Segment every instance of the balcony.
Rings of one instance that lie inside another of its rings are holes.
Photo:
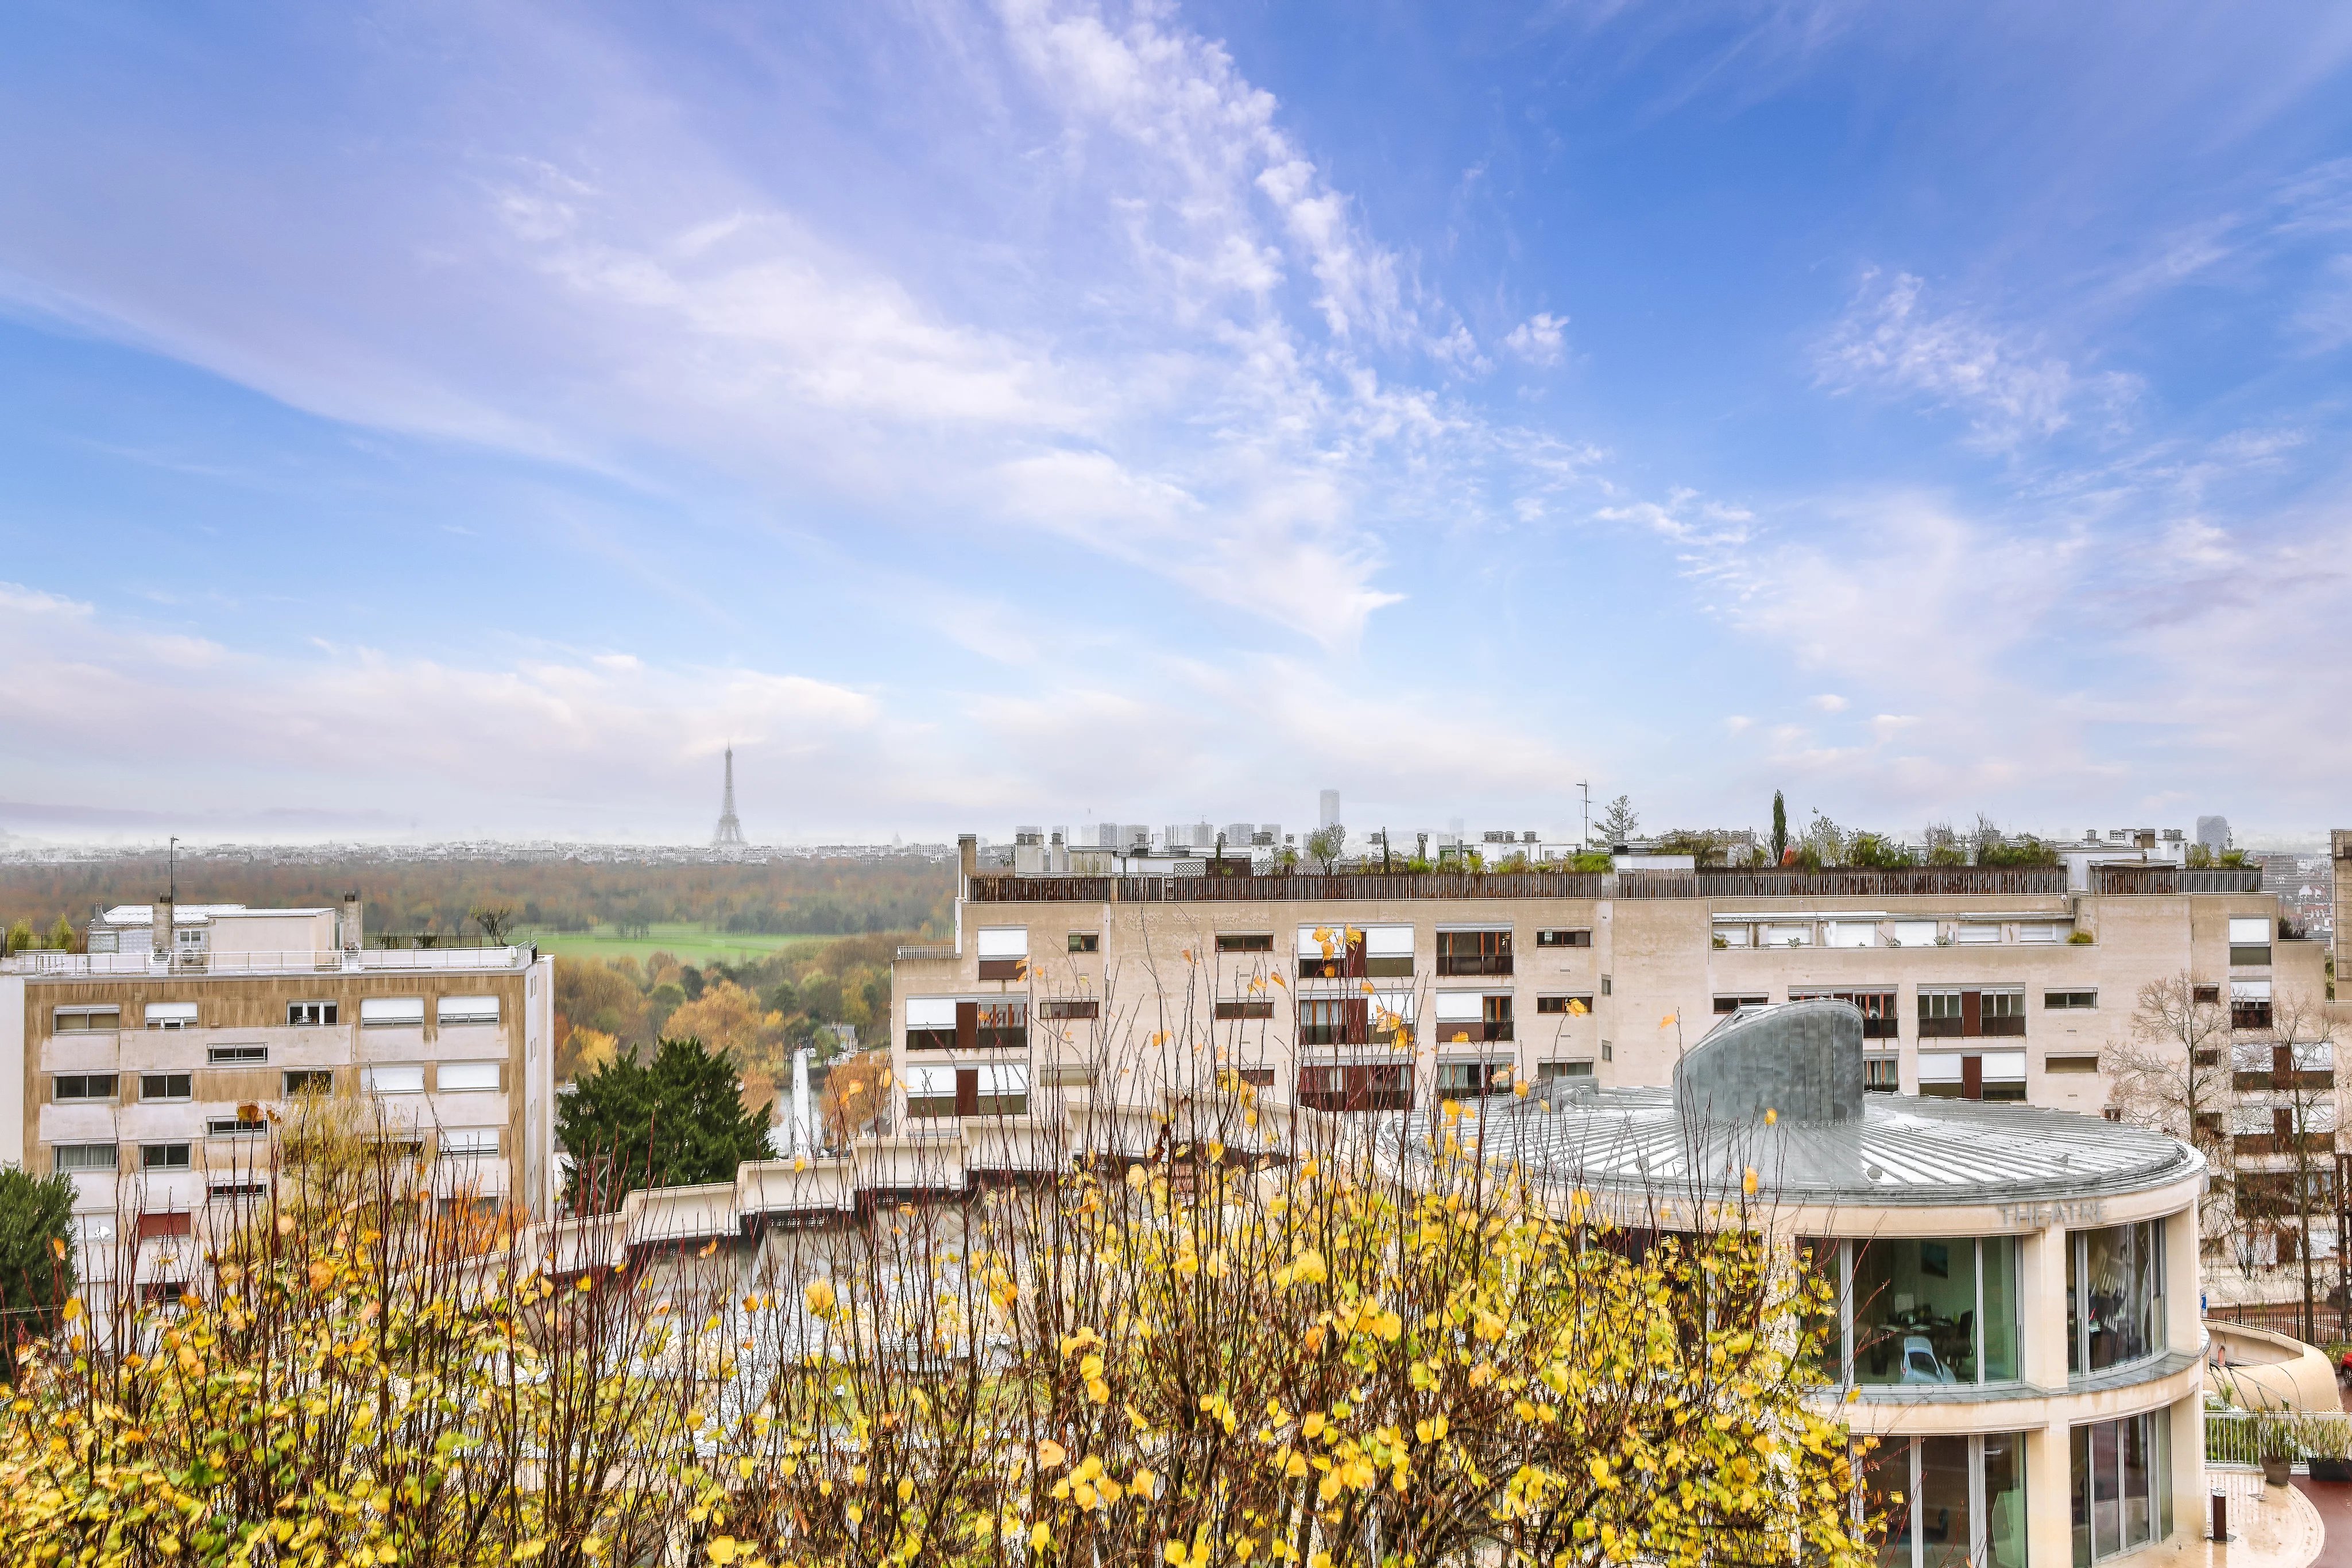
[[[64,977],[208,976],[405,971],[505,970],[520,968],[536,950],[517,945],[505,946],[378,949],[310,949],[240,952],[182,952],[168,963],[153,959],[147,952],[80,954],[49,950],[27,950],[0,960],[0,974]]]

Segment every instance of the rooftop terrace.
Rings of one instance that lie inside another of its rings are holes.
[[[1296,874],[1253,874],[1238,864],[1234,874],[1187,876],[1063,876],[977,873],[970,879],[971,903],[1171,903],[1433,899],[1658,899],[2021,895],[2065,896],[2071,889],[2065,867],[1918,867],[1886,870],[1546,872]],[[2260,893],[2262,874],[2258,869],[2194,870],[2162,865],[2093,866],[2087,891],[2104,895]]]

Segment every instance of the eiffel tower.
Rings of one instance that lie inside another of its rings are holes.
[[[725,780],[722,808],[712,843],[715,849],[741,849],[746,843],[736,810],[732,768],[731,744],[725,752]]]

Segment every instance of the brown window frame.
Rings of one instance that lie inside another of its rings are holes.
[[[1509,928],[1469,930],[1440,930],[1435,933],[1435,973],[1441,977],[1510,977],[1514,971],[1514,932]]]
[[[1099,933],[1070,932],[1067,937],[1067,951],[1071,953],[1085,954],[1099,952]]]
[[[1217,1020],[1271,1019],[1274,1016],[1274,1004],[1271,998],[1244,998],[1222,1000],[1214,1002],[1214,1016]]]
[[[1219,933],[1215,939],[1217,951],[1221,953],[1273,953],[1274,935],[1269,933]]]
[[[1543,928],[1537,931],[1537,947],[1541,948],[1590,948],[1592,945],[1591,928]]]
[[[1099,1019],[1099,998],[1054,999],[1041,1001],[1038,1005],[1038,1018],[1043,1021],[1061,1021]]]
[[[1582,1016],[1591,1017],[1593,1005],[1593,998],[1590,995],[1556,994],[1552,995],[1539,995],[1536,999],[1536,1010],[1538,1015],[1579,1016],[1570,1012],[1569,1005],[1571,1001],[1580,1002],[1585,1009]]]

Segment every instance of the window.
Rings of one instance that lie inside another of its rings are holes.
[[[1601,978],[1601,993],[1604,998],[1612,994],[1612,980],[1611,976],[1604,974]]]
[[[1297,1005],[1297,1044],[1305,1045],[1364,1044],[1369,1031],[1369,1005],[1364,998],[1301,998]]]
[[[1899,1038],[1899,1021],[1896,992],[1891,989],[1828,989],[1791,988],[1789,999],[1828,999],[1848,1002],[1864,1014],[1864,1038],[1884,1040]]]
[[[1881,1568],[1955,1568],[1965,1563],[1979,1568],[2025,1568],[2027,1522],[2023,1433],[1888,1438],[1865,1458],[1866,1511],[1885,1520],[1876,1556]]]
[[[1890,1054],[1868,1054],[1864,1057],[1864,1090],[1886,1092],[1896,1092],[1900,1088],[1899,1058]]]
[[[467,997],[443,997],[436,999],[436,1025],[498,1024],[500,1015],[499,998],[495,996],[471,996]]]
[[[2052,944],[2059,942],[2063,934],[2058,922],[2023,922],[2017,926],[2017,937],[2020,944]]]
[[[1391,925],[1366,927],[1363,935],[1366,975],[1377,977],[1410,977],[1414,972],[1414,932],[1411,925]]]
[[[1838,920],[1828,923],[1825,932],[1825,946],[1833,948],[1867,948],[1875,946],[1877,927],[1874,922],[1867,920]]]
[[[2233,967],[2263,967],[2271,964],[2272,923],[2266,916],[2231,917],[2229,922],[2230,964]]]
[[[1591,947],[1591,932],[1586,928],[1552,928],[1538,930],[1537,944],[1539,948]]]
[[[2166,1332],[2160,1224],[2151,1221],[2069,1233],[2066,1270],[2069,1375],[2100,1372],[2162,1354]]]
[[[1843,1347],[1832,1344],[1841,1380],[1865,1385],[1943,1386],[2015,1381],[2019,1376],[2018,1251],[2014,1237],[1828,1240],[1815,1245],[1837,1250],[1823,1259],[1842,1282]]]
[[[1220,1020],[1248,1019],[1270,1019],[1274,1015],[1274,1006],[1271,999],[1218,1000],[1214,1005],[1214,1017]]]
[[[58,1033],[116,1030],[120,1028],[120,1008],[113,1005],[58,1007],[53,1010],[53,1032]]]
[[[1768,947],[1800,947],[1813,945],[1813,925],[1809,922],[1798,923],[1775,923],[1763,925],[1759,945]]]
[[[2044,1057],[2044,1071],[2054,1074],[2095,1074],[2099,1071],[2100,1058],[2096,1053],[2080,1053],[2056,1054],[2053,1053]]]
[[[208,1118],[207,1123],[207,1136],[216,1138],[261,1136],[268,1131],[266,1119],[248,1120],[236,1116]]]
[[[1934,920],[1906,920],[1892,922],[1888,928],[1888,939],[1890,946],[1907,947],[1931,947],[1938,945],[1938,924]]]
[[[950,1050],[957,1046],[957,1001],[950,998],[909,998],[906,1005],[907,1046],[908,1050]]]
[[[2200,984],[2192,986],[2192,1004],[2218,1004],[2220,1000],[2220,987],[2214,984]]]
[[[147,1029],[184,1029],[195,1027],[197,1020],[197,1005],[192,1002],[146,1003],[144,1009],[144,1022]]]
[[[1099,951],[1100,937],[1098,933],[1071,932],[1067,937],[1067,950],[1072,953],[1095,953]]]
[[[424,1090],[424,1069],[422,1065],[382,1065],[362,1067],[361,1071],[361,1085],[363,1092],[380,1094],[421,1093]]]
[[[2097,1005],[2097,993],[2094,990],[2045,990],[2044,1001],[2045,1010],[2094,1010]]]
[[[2231,998],[2231,1027],[2238,1030],[2268,1030],[2273,1026],[2272,983],[2266,979],[2255,980],[2232,980],[2230,986]]]
[[[361,1000],[360,1022],[363,1028],[421,1027],[424,1021],[424,1001],[422,998],[371,998]]]
[[[315,1000],[288,1003],[287,1022],[289,1027],[318,1027],[337,1025],[339,1018],[339,1006],[335,1001]]]
[[[1986,990],[1979,992],[1981,1014],[1981,1034],[1988,1036],[2022,1036],[2025,1032],[2025,998],[2022,989]]]
[[[1515,1036],[1512,996],[1475,992],[1438,992],[1434,998],[1435,1040],[1440,1044],[1469,1042],[1477,1043],[1511,1040]]]
[[[1412,1104],[1412,1079],[1409,1065],[1374,1063],[1301,1067],[1298,1077],[1298,1101],[1312,1109],[1333,1112],[1410,1110]]]
[[[1040,1018],[1046,1020],[1094,1019],[1099,1017],[1099,1000],[1095,998],[1048,1000],[1039,1004]]]
[[[979,962],[979,977],[983,980],[1016,980],[1022,978],[1026,970],[1027,936],[1025,927],[982,927],[976,933],[976,950]]]
[[[1027,1045],[1027,1003],[1022,999],[977,1003],[974,1015],[974,1048],[983,1050],[1006,1050],[1025,1049]]]
[[[1273,938],[1271,933],[1262,934],[1219,934],[1216,938],[1216,950],[1222,953],[1271,953],[1273,949]]]
[[[186,1101],[192,1099],[193,1074],[188,1072],[142,1073],[141,1080],[141,1098],[142,1102]]]
[[[1580,1079],[1592,1079],[1595,1073],[1594,1063],[1590,1060],[1570,1060],[1537,1062],[1537,1082],[1540,1083],[1560,1078]]]
[[[142,1166],[144,1170],[152,1171],[184,1170],[192,1168],[192,1145],[184,1142],[176,1143],[147,1144],[142,1145]]]
[[[263,1045],[243,1045],[216,1046],[207,1049],[207,1064],[215,1066],[247,1066],[266,1064],[268,1051]]]
[[[500,1132],[495,1128],[477,1129],[443,1129],[437,1137],[437,1150],[442,1158],[495,1157],[499,1152]]]
[[[1749,923],[1719,923],[1712,926],[1712,946],[1724,948],[1745,948],[1752,946],[1753,927]]]
[[[1364,976],[1365,947],[1363,932],[1340,925],[1300,925],[1297,934],[1296,951],[1298,978],[1357,978]]]
[[[1604,1040],[1601,1042],[1601,1060],[1604,1061],[1613,1061],[1613,1046],[1610,1040]]]
[[[1512,931],[1506,929],[1440,930],[1436,935],[1437,950],[1436,973],[1442,976],[1507,976],[1513,972]]]
[[[1242,1082],[1255,1088],[1263,1089],[1272,1087],[1276,1080],[1276,1071],[1271,1068],[1259,1067],[1238,1069],[1234,1075]]]
[[[151,1212],[142,1212],[137,1218],[135,1234],[139,1240],[179,1239],[192,1235],[192,1215],[185,1211]]]
[[[58,1074],[53,1080],[52,1101],[58,1103],[104,1101],[112,1100],[118,1092],[118,1079],[115,1073]]]
[[[111,1143],[59,1144],[53,1147],[53,1169],[59,1172],[93,1172],[114,1173],[119,1166],[117,1145]]]
[[[294,1099],[309,1095],[325,1096],[333,1093],[333,1073],[328,1070],[290,1070],[282,1073],[282,1098]]]
[[[268,1177],[248,1174],[243,1174],[225,1178],[213,1178],[208,1182],[207,1192],[209,1200],[215,1202],[228,1202],[266,1197],[269,1189]]]
[[[908,1114],[911,1120],[984,1115],[1014,1115],[1026,1113],[1029,1080],[1026,1065],[1007,1063],[971,1066],[928,1065],[908,1069]]]
[[[1962,1033],[1963,1015],[1962,993],[1957,990],[1923,990],[1918,993],[1919,1018],[1918,1033],[1922,1039],[1957,1037]]]
[[[2025,1053],[2021,1051],[1962,1053],[1948,1051],[1922,1052],[1918,1060],[1919,1092],[1925,1097],[1995,1101],[2021,1101],[2025,1096]]]
[[[446,1061],[440,1063],[436,1071],[436,1089],[437,1092],[494,1092],[500,1088],[502,1062],[491,1061]]]
[[[1727,1016],[1736,1012],[1742,1007],[1769,1005],[1769,996],[1764,993],[1718,994],[1712,998],[1714,1014]]]
[[[908,1115],[911,1119],[925,1119],[953,1116],[956,1113],[956,1084],[958,1070],[951,1066],[929,1065],[908,1065],[905,1074]]]
[[[1538,996],[1537,1011],[1538,1015],[1588,1016],[1591,1010],[1592,998],[1589,995],[1574,995],[1560,994]]]
[[[2168,1538],[2172,1529],[2168,1444],[2169,1411],[2161,1410],[2112,1421],[2074,1426],[2070,1432],[2070,1484],[2074,1563],[2078,1567]]]
[[[2001,942],[2002,927],[1999,921],[1972,921],[1964,919],[1957,925],[1957,941],[1960,946],[1996,945]]]
[[[1510,1091],[1514,1076],[1513,1065],[1507,1061],[1440,1061],[1436,1069],[1436,1092],[1441,1099],[1481,1098]]]

